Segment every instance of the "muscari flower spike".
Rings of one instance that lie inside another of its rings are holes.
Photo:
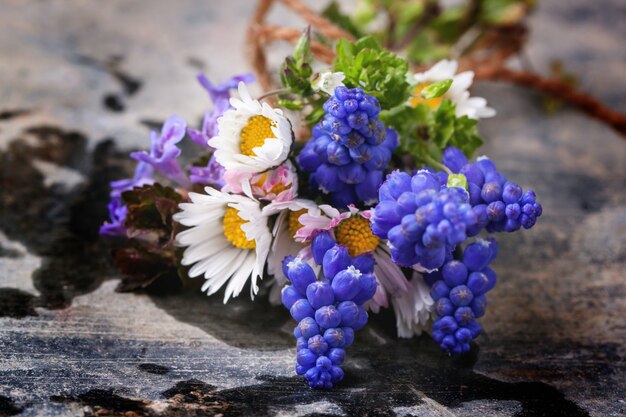
[[[324,104],[325,116],[312,130],[312,137],[300,152],[298,162],[302,170],[310,174],[311,188],[327,193],[335,207],[344,208],[351,204],[362,202],[367,205],[375,203],[377,199],[376,191],[383,180],[383,173],[391,158],[391,154],[398,144],[397,133],[392,129],[388,129],[378,119],[380,104],[376,98],[365,93],[359,88],[348,89],[342,85],[334,89],[334,95]]]
[[[337,244],[328,232],[321,232],[312,240],[311,249],[313,259],[322,269],[322,276],[318,278],[310,264],[299,257],[287,257],[283,262],[284,272],[291,284],[283,288],[281,296],[284,305],[298,323],[294,331],[297,342],[296,373],[304,376],[310,387],[329,389],[342,380],[345,374],[341,368],[345,358],[345,349],[354,342],[354,332],[365,326],[368,316],[363,306],[375,293],[378,285],[373,272],[373,261],[367,262],[349,256],[347,248]]]
[[[445,261],[447,255],[453,251],[456,246],[467,239],[467,231],[477,223],[477,218],[469,203],[469,195],[463,188],[443,186],[436,175],[426,170],[420,170],[412,177],[405,172],[395,171],[389,175],[379,190],[380,201],[373,211],[372,222],[372,232],[382,238],[388,240],[394,262],[406,267],[420,267],[431,270],[441,267]]]

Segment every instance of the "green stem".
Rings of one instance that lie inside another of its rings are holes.
[[[436,168],[445,172],[449,175],[453,174],[453,172],[447,167],[442,163],[436,160],[432,157],[430,155],[426,154],[424,157],[425,162],[431,166],[431,167]]]
[[[283,89],[278,89],[269,91],[263,94],[256,99],[260,101],[266,98],[274,95],[285,94],[289,93],[291,89],[285,88],[281,88]]]

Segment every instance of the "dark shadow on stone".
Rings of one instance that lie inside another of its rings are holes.
[[[138,413],[134,415],[144,416],[148,414],[145,411],[145,405],[149,402],[126,398],[116,394],[110,389],[93,389],[76,396],[68,396],[58,395],[49,397],[51,401],[61,403],[76,403],[96,409],[111,411],[117,413],[121,413],[118,415],[124,415],[124,413]],[[112,415],[104,412],[101,414]]]
[[[152,363],[143,363],[138,365],[138,369],[145,372],[157,375],[164,375],[170,372],[170,368],[160,365]]]
[[[23,407],[16,405],[14,401],[10,398],[5,396],[0,395],[0,417],[19,415],[23,411]]]
[[[5,246],[0,245],[0,257],[11,258],[15,259],[23,256],[21,252],[17,250],[9,248],[3,247]]]
[[[260,350],[273,350],[289,348],[295,345],[291,333],[293,326],[292,319],[282,306],[273,306],[268,303],[264,294],[257,295],[258,301],[252,301],[245,287],[240,295],[223,305],[223,296],[219,293],[209,297],[201,292],[196,288],[189,288],[176,293],[166,294],[149,294],[154,304],[173,317],[180,321],[194,326],[232,346],[242,348],[252,348]]]
[[[5,287],[0,289],[0,317],[22,318],[28,316],[36,316],[37,314],[34,308],[34,302],[36,297],[32,294],[18,289]]]

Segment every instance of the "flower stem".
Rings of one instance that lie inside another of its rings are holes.
[[[268,97],[281,94],[285,94],[290,92],[290,89],[286,88],[281,88],[283,89],[277,89],[269,91],[263,94],[256,99],[260,101]]]
[[[436,160],[432,157],[430,155],[426,154],[424,157],[424,161],[432,167],[441,170],[445,172],[449,175],[453,174],[453,172],[447,167],[442,163]]]

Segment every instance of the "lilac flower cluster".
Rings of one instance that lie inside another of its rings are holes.
[[[311,247],[314,261],[322,267],[323,278],[318,280],[312,266],[301,258],[289,256],[283,260],[283,269],[291,284],[282,289],[282,301],[298,324],[294,331],[297,340],[296,371],[298,375],[304,375],[310,387],[330,389],[343,379],[344,374],[341,368],[345,357],[345,349],[353,343],[355,331],[366,325],[368,316],[362,305],[375,294],[378,283],[373,273],[374,261],[370,255],[363,255],[353,258],[348,253],[348,249],[336,243],[328,232],[322,232],[313,239]]]
[[[443,186],[436,175],[426,170],[420,170],[412,177],[406,173],[397,171],[390,174],[379,190],[379,202],[372,217],[372,230],[374,234],[389,241],[393,261],[402,266],[409,267],[418,264],[429,270],[441,267],[447,256],[456,246],[467,239],[467,230],[475,226],[477,219],[469,203],[469,197],[466,191],[461,188]]]
[[[311,174],[310,179],[312,187],[330,195],[332,203],[337,207],[342,207],[362,201],[367,205],[376,202],[377,190],[383,180],[383,173],[391,158],[391,154],[398,144],[397,133],[392,129],[388,129],[378,119],[380,104],[376,98],[365,93],[359,88],[348,89],[341,85],[334,90],[334,95],[324,104],[325,116],[312,130],[312,136],[298,156],[299,165],[306,172]]]
[[[542,206],[536,200],[535,192],[531,190],[524,192],[520,186],[506,179],[504,175],[497,170],[495,164],[489,159],[481,156],[475,163],[469,163],[463,152],[454,147],[447,147],[443,154],[442,161],[452,172],[464,174],[467,179],[471,205],[479,220],[476,226],[467,232],[471,236],[478,234],[483,228],[490,232],[512,232],[522,228],[529,229],[535,224],[536,220],[542,213]]]
[[[497,244],[494,239],[484,240],[479,240],[466,246],[461,260],[449,259],[440,270],[428,274],[424,277],[431,286],[431,296],[435,302],[434,311],[437,317],[434,321],[432,337],[447,352],[457,354],[467,352],[470,348],[470,341],[478,336],[481,332],[481,326],[476,320],[484,315],[487,302],[485,294],[495,286],[497,277],[494,271],[488,266],[497,255]]]

